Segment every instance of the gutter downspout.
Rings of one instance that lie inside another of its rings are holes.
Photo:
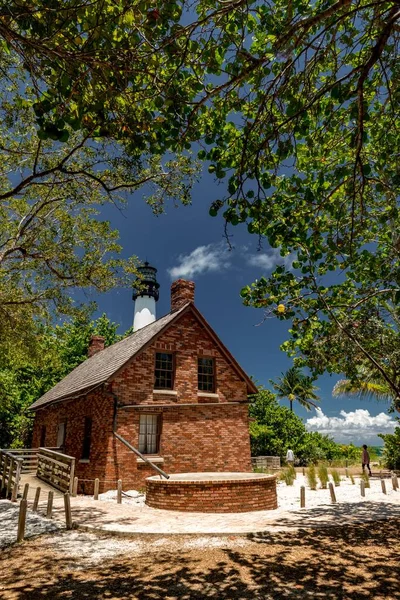
[[[117,396],[114,394],[109,392],[114,398],[114,406],[113,429],[113,435],[122,443],[138,456],[146,463],[163,477],[169,480],[170,476],[161,469],[154,464],[136,448],[132,445],[120,435],[116,432],[116,428],[118,408]]]

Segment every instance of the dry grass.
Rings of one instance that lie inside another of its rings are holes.
[[[177,538],[164,544],[144,543],[141,551],[123,553],[96,563],[89,563],[83,554],[80,559],[49,537],[32,540],[3,552],[0,580],[0,598],[6,600],[35,600],[43,598],[54,600],[75,599],[137,599],[144,600],[209,598],[219,600],[242,599],[260,599],[267,600],[321,598],[340,600],[400,600],[400,563],[399,520],[342,527],[269,533],[253,538],[245,546],[241,539],[232,536],[223,541],[221,548],[210,547],[191,549],[184,546],[185,538]],[[94,546],[97,537],[92,536]]]

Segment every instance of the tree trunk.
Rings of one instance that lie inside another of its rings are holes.
[[[293,402],[294,401],[290,400],[290,411],[293,412]]]

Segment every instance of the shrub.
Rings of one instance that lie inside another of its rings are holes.
[[[384,465],[388,468],[394,470],[400,469],[400,427],[396,427],[393,434],[382,434],[378,435],[383,439],[385,446],[384,445],[383,457]]]
[[[326,490],[329,479],[328,472],[326,465],[322,464],[318,466],[318,477],[320,481],[321,487],[321,488]]]
[[[287,467],[290,472],[292,473],[294,481],[297,477],[297,473],[294,466],[292,465],[290,465]]]
[[[333,480],[336,487],[339,486],[340,486],[340,476],[337,470],[331,470],[331,475]]]
[[[307,475],[306,473],[307,480],[311,490],[316,490],[317,488],[317,482],[315,466],[312,463],[307,470]]]
[[[280,474],[280,479],[281,481],[285,481],[286,485],[293,485],[293,483],[296,477],[296,474],[293,466],[290,466],[290,467],[283,469]]]

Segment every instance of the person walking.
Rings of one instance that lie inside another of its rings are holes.
[[[286,461],[289,466],[292,465],[294,465],[294,454],[292,450],[288,448],[286,456]]]
[[[366,444],[365,444],[361,447],[363,448],[362,453],[362,467],[363,473],[365,470],[365,466],[367,467],[369,472],[369,476],[373,475],[372,474],[370,467],[370,457],[367,448],[368,448]]]

